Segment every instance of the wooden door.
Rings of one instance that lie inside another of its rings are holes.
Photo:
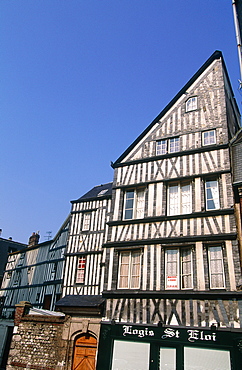
[[[95,364],[97,345],[97,340],[92,336],[88,334],[85,334],[77,339],[75,343],[74,350],[74,354],[72,370],[95,370]]]

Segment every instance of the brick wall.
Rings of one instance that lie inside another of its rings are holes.
[[[13,335],[8,361],[7,370],[18,370],[22,369],[37,370],[52,370],[63,369],[65,364],[65,357],[67,346],[67,341],[62,340],[62,335],[65,319],[64,317],[33,315],[25,315],[22,319],[18,327],[17,333]]]

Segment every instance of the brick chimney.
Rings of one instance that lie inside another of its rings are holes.
[[[29,309],[33,306],[29,303],[31,302],[24,301],[20,301],[20,303],[15,305],[16,309],[15,308],[14,325],[17,326],[18,326],[23,316],[28,313]]]
[[[40,236],[38,232],[34,233],[36,232],[33,232],[29,239],[29,241],[28,246],[31,247],[29,246],[34,246],[38,244],[39,242],[39,240]]]

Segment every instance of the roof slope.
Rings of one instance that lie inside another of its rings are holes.
[[[89,191],[81,197],[79,199],[71,201],[71,203],[76,203],[80,202],[94,199],[99,198],[111,197],[112,193],[112,182],[104,184],[102,184],[94,187]]]

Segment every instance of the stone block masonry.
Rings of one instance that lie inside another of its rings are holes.
[[[34,315],[25,315],[20,321],[17,332],[13,337],[6,370],[18,370],[22,369],[35,370],[59,370],[64,368],[66,351],[67,347],[67,342],[62,339],[62,335],[65,319],[65,317]]]

